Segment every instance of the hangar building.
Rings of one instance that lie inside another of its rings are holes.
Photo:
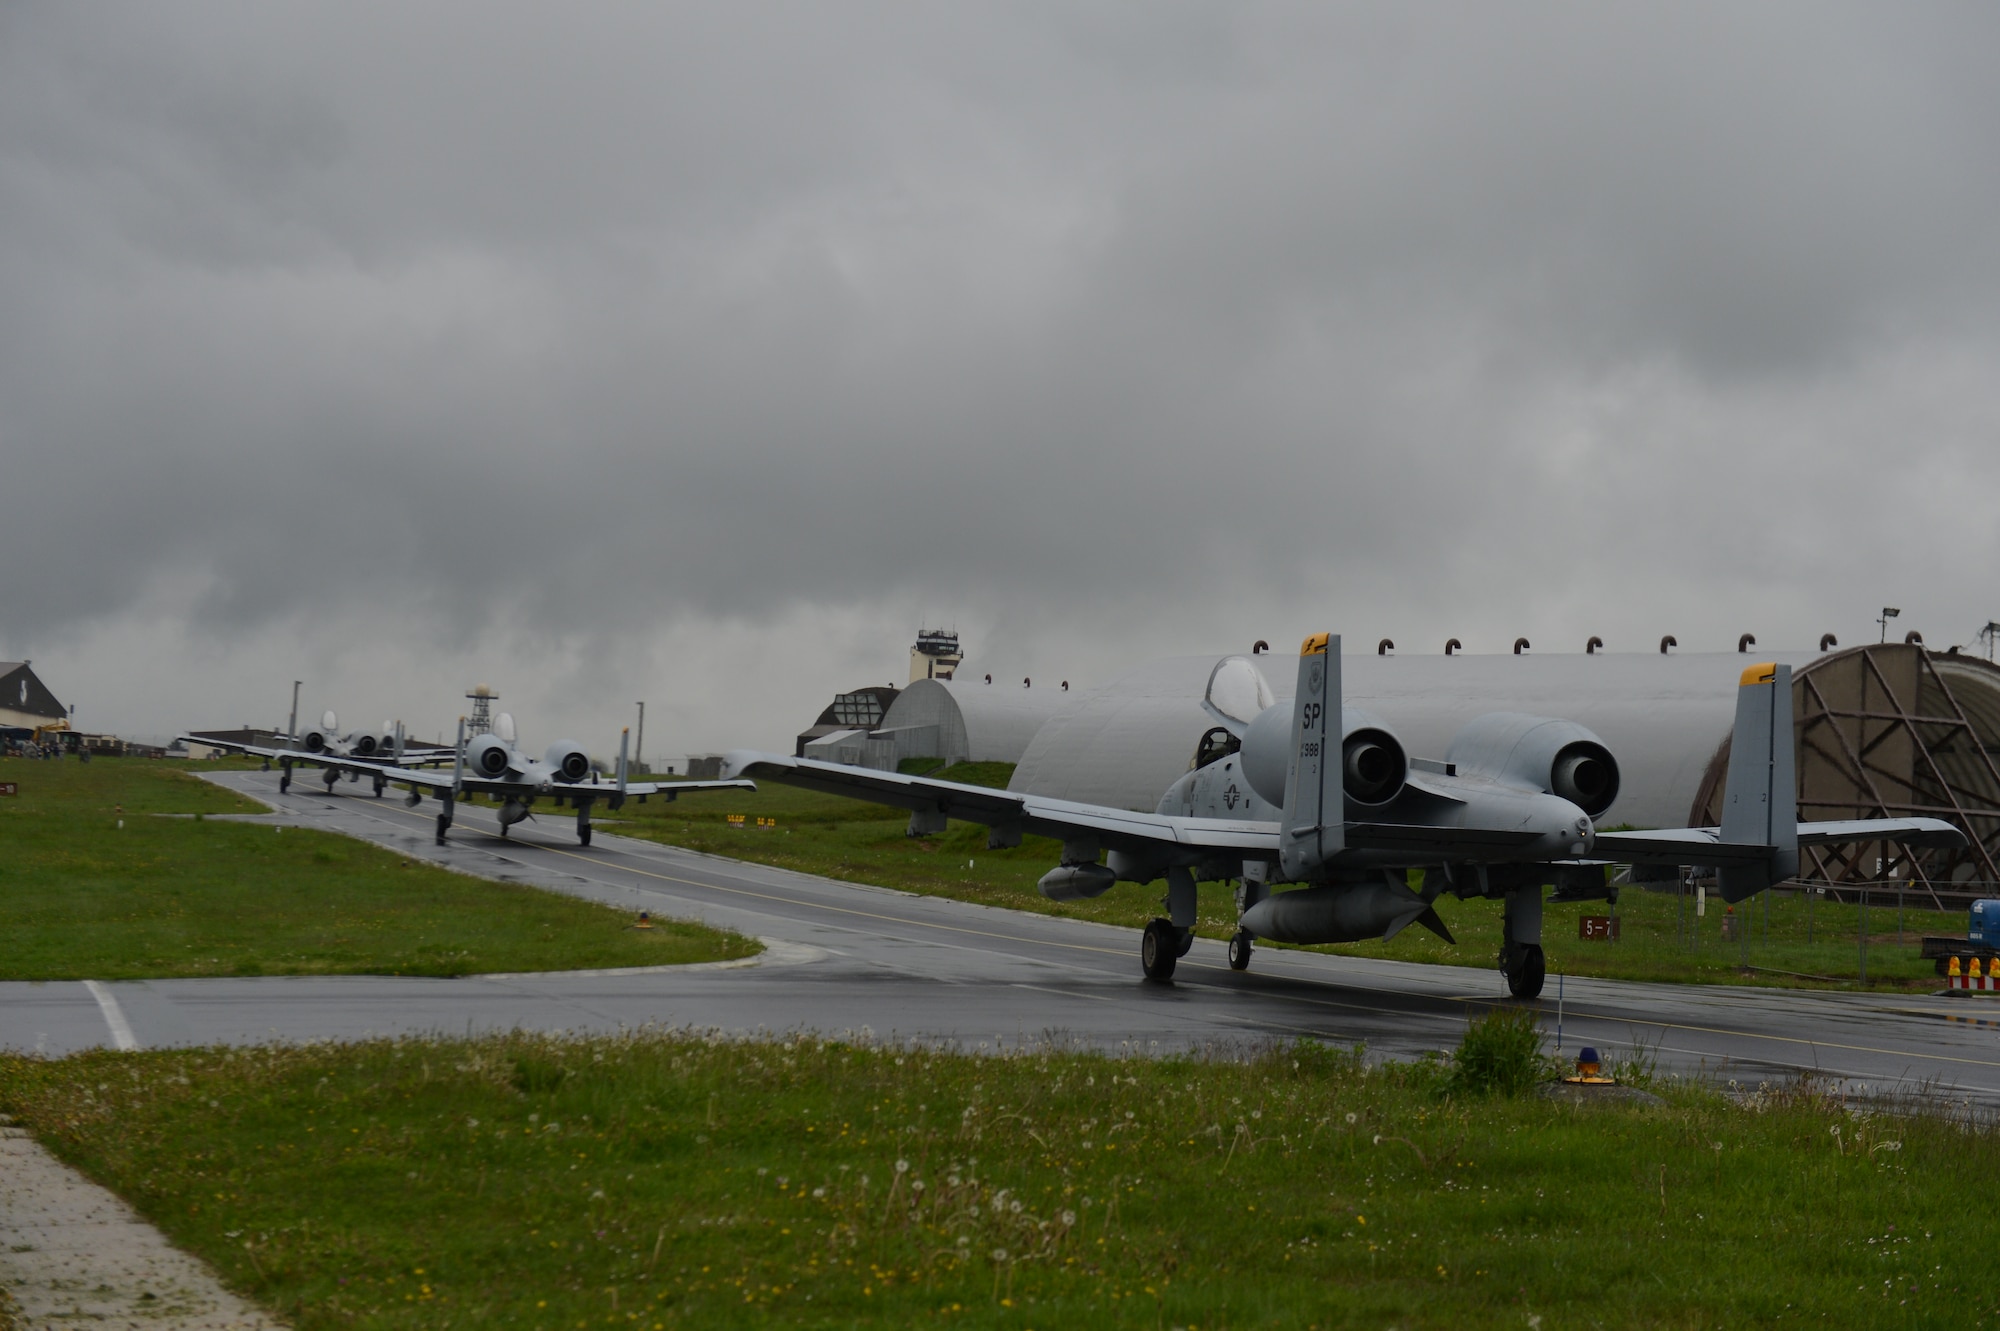
[[[1342,656],[1343,701],[1371,712],[1398,734],[1412,757],[1444,758],[1454,734],[1476,715],[1515,710],[1573,720],[1597,732],[1621,763],[1619,800],[1599,820],[1602,826],[1666,827],[1717,823],[1738,679],[1747,659],[1791,663],[1802,820],[1919,815],[1945,818],[1965,829],[1974,842],[1966,851],[1909,853],[1880,843],[1809,850],[1802,877],[1833,883],[1910,879],[1935,891],[1964,892],[2000,882],[2000,668],[1978,657],[1928,651],[1919,640],[1821,653],[1504,655]],[[1216,721],[1201,707],[1205,695],[1229,715],[1246,718],[1293,693],[1295,660],[1287,655],[1208,656],[1148,662],[1100,687],[1063,698],[1021,753],[1011,789],[1150,812]]]
[[[30,662],[0,662],[0,730],[31,730],[68,719],[68,711],[32,671]]]

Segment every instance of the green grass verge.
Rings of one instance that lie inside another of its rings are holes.
[[[630,914],[557,894],[451,873],[342,836],[309,830],[209,819],[207,814],[263,812],[262,807],[162,762],[134,759],[50,762],[0,759],[0,782],[18,782],[21,794],[0,803],[0,980],[159,978],[214,975],[352,974],[459,975],[477,972],[615,967],[720,960],[754,953],[754,941],[691,924],[663,921],[648,932],[630,930]]]
[[[1018,849],[988,850],[985,828],[953,821],[942,835],[913,840],[904,835],[908,815],[892,809],[767,783],[755,793],[718,792],[671,803],[631,804],[617,816],[620,833],[848,881],[868,883],[987,904],[1138,928],[1161,911],[1162,886],[1119,885],[1097,900],[1056,904],[1040,896],[1035,882],[1060,860],[1059,842],[1027,837]],[[1736,942],[1722,939],[1725,906],[1717,899],[1697,918],[1693,899],[1626,888],[1617,907],[1623,938],[1617,943],[1580,940],[1578,917],[1610,911],[1603,901],[1546,907],[1544,935],[1550,973],[1657,981],[1859,988],[1859,908],[1806,898],[1798,892],[1778,892],[1742,906],[1743,934]],[[1925,933],[1964,935],[1964,913],[1920,911],[1916,892],[1905,897],[1900,938],[1892,893],[1875,897],[1869,909],[1868,977],[1870,989],[1929,992],[1944,985],[1918,951]],[[1500,945],[1500,903],[1444,897],[1436,903],[1456,946],[1415,925],[1394,940],[1313,950],[1491,969]],[[1236,927],[1233,887],[1212,884],[1201,887],[1199,930],[1206,937],[1226,938]],[[947,776],[1002,787],[1011,771],[1005,764],[965,764]]]
[[[60,1156],[114,1189],[235,1287],[304,1328],[505,1325],[543,1328],[718,1326],[1234,1327],[1701,1326],[1803,1321],[1847,1327],[1980,1324],[1995,1302],[1981,1277],[2000,1224],[1965,1183],[2000,1169],[2000,1139],[1933,1116],[1859,1116],[1801,1089],[1759,1094],[1747,1108],[1676,1086],[1656,1108],[1561,1107],[1537,1098],[1455,1098],[1444,1063],[1365,1068],[1357,1056],[1306,1044],[1235,1064],[1032,1052],[995,1058],[864,1048],[806,1039],[756,1045],[639,1035],[568,1041],[529,1037],[0,1060],[0,1104]]]

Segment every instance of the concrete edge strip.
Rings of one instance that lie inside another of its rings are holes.
[[[530,980],[676,974],[755,967],[768,965],[785,966],[805,964],[820,960],[830,955],[825,949],[779,939],[759,937],[766,951],[753,956],[716,962],[580,970],[483,973],[461,978],[479,980]]]
[[[121,1051],[137,1051],[140,1046],[119,1004],[112,994],[100,981],[86,980],[81,983],[100,1007],[110,1032],[114,1046]]]

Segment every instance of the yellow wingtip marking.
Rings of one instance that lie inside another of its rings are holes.
[[[1324,632],[1307,637],[1302,643],[1301,656],[1322,655],[1327,653],[1330,635]]]
[[[1775,678],[1776,663],[1760,663],[1749,667],[1743,672],[1740,681],[1740,686],[1747,687],[1752,685],[1772,682]]]

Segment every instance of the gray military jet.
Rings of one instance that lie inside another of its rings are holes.
[[[408,744],[402,723],[385,720],[379,730],[362,730],[341,734],[336,713],[329,709],[323,713],[320,723],[292,735],[278,737],[283,743],[273,746],[259,746],[206,737],[182,736],[181,740],[263,759],[266,771],[274,761],[282,767],[280,793],[289,791],[294,765],[302,763],[323,768],[323,780],[330,791],[343,773],[356,782],[364,772],[375,773],[374,791],[379,797],[387,785],[378,772],[389,767],[449,761],[455,750],[436,746]],[[338,764],[326,760],[349,760]]]
[[[591,841],[590,812],[599,801],[615,812],[631,796],[643,802],[656,793],[671,801],[683,793],[723,789],[756,790],[754,781],[743,779],[632,783],[628,778],[629,729],[622,733],[614,780],[602,783],[587,753],[573,740],[558,740],[537,758],[518,748],[513,717],[505,712],[496,716],[493,730],[466,741],[464,718],[459,721],[457,746],[443,752],[452,765],[451,772],[421,770],[349,756],[315,754],[310,760],[334,773],[328,788],[340,773],[372,776],[378,796],[388,782],[409,787],[408,803],[414,808],[427,790],[441,805],[435,839],[442,845],[454,816],[456,798],[464,794],[486,794],[503,800],[498,815],[502,837],[515,824],[527,818],[536,799],[548,796],[557,807],[574,806],[578,841],[587,846]]]
[[[1962,832],[1941,820],[1915,818],[1797,823],[1788,665],[1756,665],[1742,675],[1722,826],[1649,832],[1598,832],[1591,821],[1617,797],[1617,761],[1595,734],[1571,721],[1497,712],[1470,721],[1440,761],[1411,758],[1391,731],[1365,712],[1341,706],[1339,637],[1321,634],[1304,641],[1293,703],[1270,703],[1246,721],[1206,703],[1219,725],[1204,736],[1190,771],[1169,788],[1153,814],[746,751],[729,755],[727,771],[910,809],[912,833],[942,830],[947,817],[987,825],[991,847],[1017,845],[1025,833],[1061,839],[1061,861],[1038,885],[1054,901],[1098,896],[1118,882],[1166,881],[1166,916],[1148,923],[1141,941],[1142,966],[1149,979],[1167,981],[1192,943],[1197,881],[1238,880],[1239,926],[1228,948],[1232,968],[1247,968],[1255,938],[1312,945],[1389,938],[1416,922],[1453,941],[1432,906],[1439,894],[1503,899],[1504,941],[1499,960],[1512,994],[1538,996],[1546,970],[1540,935],[1544,885],[1568,901],[1607,895],[1604,867],[1615,862],[1715,867],[1725,899],[1739,901],[1796,873],[1800,844],[1890,839],[1910,846],[1963,844]],[[1408,886],[1411,869],[1423,869],[1422,890]]]

